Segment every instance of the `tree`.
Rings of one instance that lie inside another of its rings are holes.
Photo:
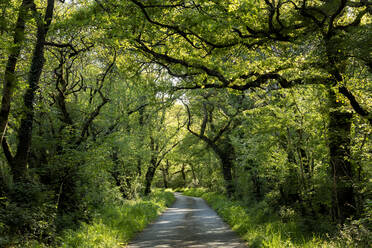
[[[181,128],[185,125],[180,119],[179,112],[174,116],[170,116],[169,115],[167,119],[166,105],[163,105],[158,111],[154,113],[153,120],[147,120],[151,122],[149,127],[153,130],[150,133],[150,139],[149,146],[151,154],[150,157],[150,163],[145,175],[145,195],[148,195],[151,191],[151,187],[154,176],[157,169],[161,163],[172,150],[179,144],[178,135]],[[165,96],[163,94],[162,101],[165,101]],[[173,122],[167,125],[166,121]]]
[[[33,1],[30,2],[24,1],[21,6],[21,10],[19,16],[16,26],[14,41],[15,47],[8,60],[7,68],[5,74],[6,81],[3,93],[2,110],[2,119],[0,124],[1,132],[4,132],[8,119],[12,92],[11,88],[14,88],[14,71],[20,51],[19,43],[21,42],[21,38],[24,34],[24,24],[25,26],[24,16],[28,7],[33,13],[37,26],[37,39],[35,43],[30,69],[28,73],[28,88],[24,95],[24,105],[25,109],[18,133],[18,144],[16,154],[13,156],[5,139],[2,136],[2,143],[4,152],[12,171],[14,179],[17,180],[24,178],[27,172],[27,165],[32,136],[33,121],[34,117],[34,101],[40,78],[44,64],[44,50],[47,33],[52,20],[54,8],[54,0],[49,0],[46,7],[44,18],[39,14]]]
[[[153,187],[172,187],[199,186],[227,194],[235,199],[273,211],[286,210],[314,226],[332,219],[334,223],[348,222],[348,218],[368,220],[368,212],[371,148],[370,135],[372,126],[371,111],[371,5],[368,1],[336,0],[329,1],[315,0],[252,0],[230,1],[194,0],[66,1],[0,0],[0,72],[4,80],[0,110],[0,131],[3,154],[0,158],[0,233],[11,247],[19,240],[35,239],[52,244],[58,232],[91,220],[107,207],[122,205],[123,201],[150,193]]]
[[[144,24],[145,28],[138,31],[138,35],[135,39],[138,49],[164,67],[171,75],[183,79],[184,84],[174,87],[178,89],[214,88],[229,88],[242,91],[253,88],[275,85],[284,88],[307,84],[323,84],[330,88],[330,109],[341,108],[342,103],[337,103],[335,89],[349,100],[349,107],[371,124],[372,119],[367,107],[363,107],[345,83],[344,79],[348,72],[347,68],[352,60],[357,62],[360,69],[366,68],[370,70],[370,58],[359,54],[360,50],[345,41],[342,37],[348,37],[347,40],[364,39],[369,31],[369,19],[370,5],[366,2],[358,3],[344,0],[327,2],[315,2],[311,4],[306,1],[242,1],[238,3],[223,1],[217,3],[209,1],[166,3],[149,2],[145,4],[135,0],[131,0],[146,20]],[[351,176],[348,151],[350,129],[340,125],[350,123],[351,115],[340,110],[330,110],[329,136],[330,140],[330,164],[334,171],[335,195],[334,205],[337,210],[336,217],[342,221],[353,212],[349,206],[354,205],[351,185],[344,179]],[[154,32],[154,28],[161,28],[165,32]],[[316,38],[310,41],[309,34]],[[365,46],[361,49],[367,51]]]
[[[227,194],[231,197],[235,191],[232,173],[235,159],[235,151],[229,136],[231,132],[238,123],[236,117],[242,110],[244,96],[227,95],[222,95],[226,99],[220,99],[218,97],[218,92],[211,91],[201,95],[203,99],[195,100],[201,103],[199,109],[201,108],[203,112],[201,117],[202,121],[198,132],[192,130],[191,125],[191,120],[192,118],[189,106],[185,104],[186,109],[188,116],[188,121],[187,128],[189,132],[203,141],[212,149],[221,162],[222,171],[226,186]],[[218,123],[216,119],[225,119],[223,123]],[[225,100],[230,101],[225,105],[221,104]],[[234,106],[233,100],[236,100],[235,104],[240,106]],[[232,105],[232,108],[228,105]]]

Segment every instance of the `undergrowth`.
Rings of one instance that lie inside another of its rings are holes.
[[[142,230],[162,212],[174,202],[175,198],[173,194],[169,191],[165,191],[157,189],[147,197],[141,199],[126,201],[119,205],[104,206],[95,213],[91,222],[87,223],[82,223],[80,227],[75,230],[71,229],[65,230],[61,236],[57,238],[57,244],[50,246],[33,241],[23,245],[28,248],[45,248],[49,247],[72,248],[114,248],[125,247],[128,242],[134,235]]]
[[[77,230],[67,230],[61,238],[61,247],[65,248],[72,247],[82,248],[99,247],[105,247],[109,248],[122,247],[127,244],[130,239],[138,232],[142,230],[164,210],[174,202],[175,198],[171,192],[157,190],[150,195],[149,197],[138,200],[128,201],[120,206],[106,206],[98,212],[90,224],[85,223]]]
[[[248,207],[242,203],[237,201],[232,201],[220,194],[212,192],[207,192],[206,188],[192,188],[188,189],[176,189],[184,193],[184,195],[202,197],[231,227],[235,231],[247,242],[248,247],[253,248],[259,247],[276,248],[312,248],[316,247],[327,248],[355,248],[370,247],[371,239],[368,230],[361,225],[356,224],[352,222],[348,225],[344,225],[337,234],[332,236],[326,233],[309,233],[304,225],[304,220],[297,216],[283,219],[280,213],[275,213],[264,201]]]

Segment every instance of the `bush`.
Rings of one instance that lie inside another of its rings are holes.
[[[0,240],[0,245],[9,245],[13,243],[18,243],[21,237],[23,241],[32,240],[44,240],[46,243],[51,242],[55,229],[54,221],[56,214],[56,209],[53,203],[53,193],[47,191],[44,186],[33,182],[21,182],[13,185],[1,204],[3,205],[0,209],[0,236],[4,236]]]
[[[372,236],[370,232],[367,227],[368,223],[363,223],[363,220],[353,220],[348,223],[343,225],[340,229],[339,234],[337,238],[339,242],[345,245],[345,247],[355,248],[364,247],[371,247],[368,245],[372,244]]]

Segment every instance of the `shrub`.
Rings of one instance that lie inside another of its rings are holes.
[[[4,197],[3,205],[0,209],[0,236],[4,236],[0,241],[0,245],[8,245],[19,242],[20,237],[24,240],[42,240],[47,243],[51,241],[55,230],[54,220],[56,215],[56,209],[53,203],[53,194],[47,191],[44,186],[31,181],[27,182],[15,183],[9,191],[7,197]]]
[[[363,223],[363,220],[353,220],[348,223],[343,225],[340,229],[339,234],[337,238],[339,242],[345,245],[345,247],[355,248],[364,247],[369,247],[370,244],[372,244],[372,237],[370,231],[367,227],[367,223]]]

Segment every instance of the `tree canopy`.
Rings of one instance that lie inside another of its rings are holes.
[[[154,187],[174,188],[189,187],[202,187],[225,194],[231,199],[266,205],[271,209],[289,209],[305,220],[312,219],[317,223],[333,223],[331,229],[354,220],[369,223],[371,219],[371,189],[372,67],[372,3],[367,0],[228,0],[146,0],[115,1],[111,0],[0,0],[0,66],[1,90],[0,127],[2,151],[0,159],[0,233],[5,237],[0,243],[8,246],[18,244],[21,236],[51,244],[58,242],[54,237],[70,226],[89,221],[100,207],[148,195]]]

